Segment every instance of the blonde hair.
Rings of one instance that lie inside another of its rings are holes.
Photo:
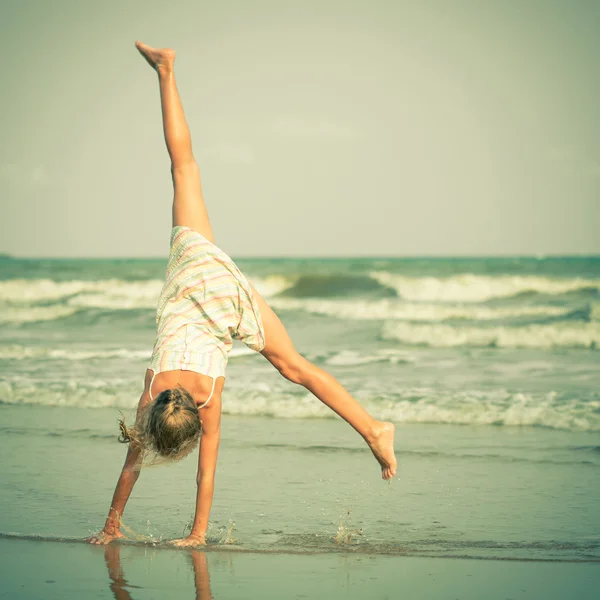
[[[182,387],[165,390],[158,395],[153,402],[144,408],[138,416],[136,423],[131,429],[127,427],[123,418],[119,422],[120,430],[119,443],[129,443],[131,448],[140,450],[139,469],[142,464],[153,465],[165,462],[175,462],[187,456],[195,447],[201,433],[201,425],[197,406],[190,393]]]

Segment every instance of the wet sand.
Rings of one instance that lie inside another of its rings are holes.
[[[365,599],[417,598],[421,600],[447,598],[500,600],[526,598],[591,600],[596,598],[600,583],[600,563],[454,559],[360,555],[334,553],[326,554],[247,553],[236,551],[192,551],[134,546],[95,547],[84,544],[12,539],[0,539],[4,578],[0,597],[17,600],[60,598],[64,600],[87,598],[130,598],[209,599],[292,598]]]

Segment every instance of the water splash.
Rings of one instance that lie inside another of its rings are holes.
[[[335,544],[342,545],[355,545],[359,543],[356,538],[363,536],[362,529],[355,529],[350,527],[350,510],[348,507],[347,514],[341,519],[336,533],[332,540]]]
[[[148,532],[146,535],[135,532],[134,530],[125,524],[121,517],[119,519],[119,528],[127,534],[127,539],[135,542],[152,545],[157,545],[164,541],[164,538],[160,537],[156,538],[150,532],[150,521],[147,521]]]
[[[233,538],[233,532],[235,529],[235,521],[230,520],[227,526],[223,526],[218,529],[220,536],[216,542],[216,543],[224,545],[231,545],[238,541],[237,538]]]

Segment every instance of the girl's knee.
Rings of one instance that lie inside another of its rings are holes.
[[[297,356],[283,361],[276,365],[278,370],[283,377],[292,382],[301,385],[305,385],[310,375],[313,364],[298,354]]]

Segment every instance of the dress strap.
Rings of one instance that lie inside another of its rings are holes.
[[[154,400],[152,396],[151,390],[154,379],[156,375],[156,372],[153,372],[153,375],[150,383],[149,390],[150,400],[152,401]]]
[[[213,382],[211,391],[209,396],[207,400],[202,404],[198,406],[198,408],[202,408],[207,406],[209,403],[213,395],[215,387],[216,381],[216,377],[213,377]]]

